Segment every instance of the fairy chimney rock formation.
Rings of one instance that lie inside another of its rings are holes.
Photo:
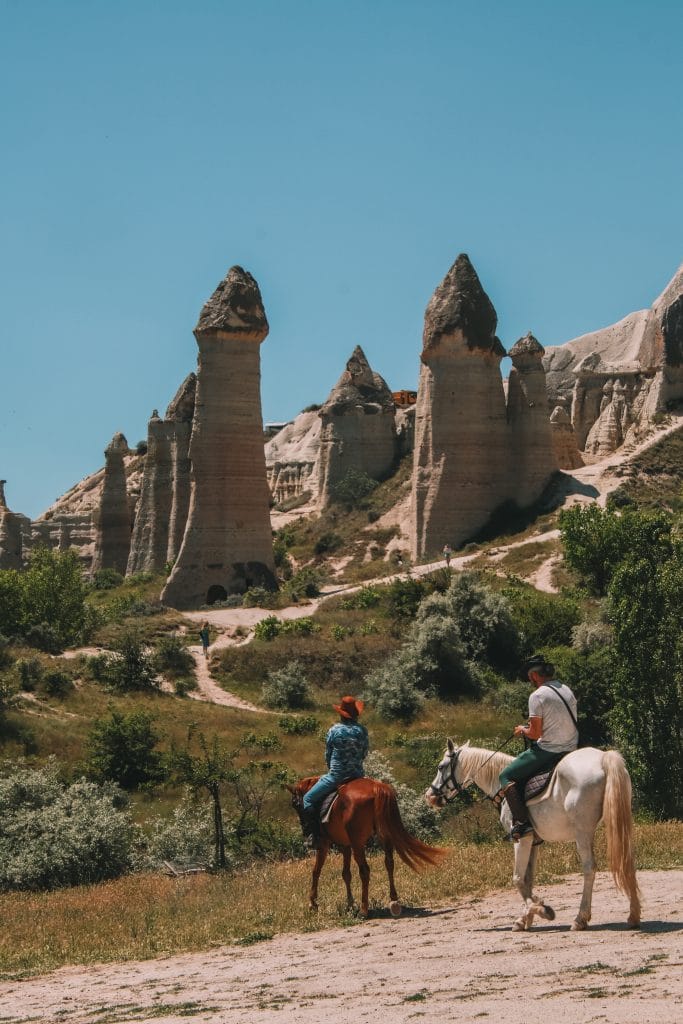
[[[173,424],[162,420],[155,408],[148,424],[147,449],[141,491],[137,506],[127,570],[129,574],[140,572],[156,572],[162,570],[167,560],[169,525],[173,496],[173,463],[172,454]]]
[[[116,433],[105,450],[105,463],[104,476],[99,506],[94,512],[95,544],[92,565],[92,572],[105,568],[111,568],[122,574],[126,573],[131,541],[131,516],[126,484],[126,475],[124,457],[129,451],[126,439],[122,433]]]
[[[576,437],[569,414],[563,406],[557,405],[550,416],[550,422],[552,430],[553,441],[558,468],[562,470],[570,470],[585,465],[577,446]]]
[[[396,460],[397,444],[395,420],[395,406],[392,394],[383,378],[372,370],[361,347],[356,346],[342,375],[319,412],[321,422],[319,466],[319,504],[324,508],[333,499],[335,487],[352,469],[361,472],[376,480],[381,480],[390,473]]]
[[[0,480],[0,570],[21,569],[24,562],[24,549],[27,537],[30,536],[30,520],[23,514],[12,512],[7,505],[4,488],[5,480]]]
[[[168,530],[168,543],[165,561],[173,565],[181,547],[189,511],[191,487],[191,470],[189,450],[195,404],[197,380],[196,374],[192,372],[186,377],[166,410],[165,420],[172,424],[171,456],[172,462],[172,498]]]
[[[550,478],[558,467],[549,412],[543,363],[544,348],[530,331],[526,336],[518,340],[509,353],[513,365],[509,378],[507,397],[508,419],[510,429],[511,461],[515,474],[515,488],[511,496],[520,508],[527,507],[539,498]]]
[[[266,475],[260,393],[260,345],[268,334],[268,324],[257,283],[251,275],[235,265],[202,309],[194,334],[199,348],[195,405],[189,453],[191,462],[191,493],[189,510],[181,548],[162,596],[162,602],[181,609],[212,602],[255,585],[275,586],[274,564],[269,509],[270,496]]]
[[[506,496],[509,469],[506,404],[499,364],[505,350],[496,335],[497,315],[468,257],[461,253],[433,295],[425,312],[422,355],[416,410],[411,522],[411,546],[414,559],[439,553],[446,542],[455,546],[473,535]]]

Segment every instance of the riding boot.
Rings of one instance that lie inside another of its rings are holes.
[[[319,809],[315,807],[308,809],[302,809],[301,814],[301,821],[302,829],[306,845],[311,849],[317,849],[319,844],[320,834],[320,822]]]
[[[526,806],[519,788],[517,784],[513,782],[503,790],[503,794],[507,802],[513,818],[513,822],[510,837],[513,841],[517,841],[523,836],[533,831],[533,827],[530,823]]]

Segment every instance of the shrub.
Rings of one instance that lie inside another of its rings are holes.
[[[108,660],[106,671],[106,680],[113,688],[123,692],[151,690],[157,686],[152,660],[145,650],[144,646],[139,636],[132,632],[127,632],[121,637],[116,646],[114,656]]]
[[[331,625],[330,629],[330,633],[333,639],[337,641],[341,641],[351,635],[352,635],[353,629],[336,623]]]
[[[425,585],[418,579],[409,578],[394,580],[387,589],[387,610],[391,618],[397,620],[408,620],[414,618],[420,603],[426,593]]]
[[[364,499],[378,486],[378,481],[372,478],[366,473],[352,467],[331,489],[331,495],[333,500],[349,508],[359,507]]]
[[[41,622],[29,626],[26,630],[24,635],[24,639],[27,645],[50,654],[59,654],[63,651],[63,646],[56,628],[46,622]]]
[[[588,654],[606,647],[610,647],[613,641],[613,630],[606,622],[581,622],[571,630],[571,647],[581,654]]]
[[[410,722],[418,715],[425,698],[402,670],[400,659],[394,656],[389,662],[377,669],[366,678],[363,695],[365,699],[377,712],[384,719]]]
[[[282,632],[282,622],[274,615],[266,617],[256,624],[254,631],[254,639],[266,641],[270,641],[276,638]]]
[[[139,440],[136,444],[135,449],[135,453],[139,456],[146,455],[148,450],[148,442],[145,440]]]
[[[113,710],[107,719],[96,719],[87,741],[87,769],[90,776],[100,781],[111,780],[128,791],[159,782],[163,776],[161,754],[155,749],[160,737],[154,728],[152,716],[144,711],[132,712],[128,715]]]
[[[202,866],[211,864],[214,841],[211,809],[207,802],[202,802],[188,793],[174,810],[172,818],[156,818],[151,821],[144,855],[139,866],[146,869],[159,867],[165,860],[183,866],[198,865]]]
[[[20,689],[30,692],[34,691],[37,685],[41,680],[43,672],[42,664],[38,658],[22,658],[17,660],[15,664],[15,671],[18,681]]]
[[[69,690],[73,689],[73,681],[70,675],[63,671],[59,670],[53,670],[46,673],[43,680],[43,684],[46,692],[50,697],[55,697],[60,698],[65,697]]]
[[[100,591],[113,589],[121,585],[125,578],[118,572],[111,568],[103,568],[95,571],[93,575],[92,584],[94,589]]]
[[[363,587],[353,594],[341,601],[339,606],[344,610],[363,610],[378,606],[381,602],[382,594],[381,590],[375,586]]]
[[[311,616],[303,616],[301,617],[281,621],[280,625],[281,627],[280,632],[283,634],[292,634],[304,636],[309,636],[320,631],[321,627],[315,621]]]
[[[307,735],[314,734],[319,730],[320,726],[319,720],[313,716],[294,716],[288,715],[279,717],[278,722],[279,728],[288,735]]]
[[[20,635],[23,613],[23,593],[20,573],[14,570],[1,570],[0,575],[0,619],[3,634],[14,636]]]
[[[495,593],[481,584],[473,573],[462,573],[453,580],[445,594],[447,612],[455,617],[468,659],[487,663],[498,668],[515,666],[519,658],[520,638],[511,614],[510,607],[505,597]],[[421,614],[431,599],[427,597],[420,608]]]
[[[572,632],[579,623],[581,616],[580,609],[574,600],[557,595],[543,593],[522,582],[512,582],[503,589],[503,595],[508,602],[513,620],[520,635],[521,654],[527,655],[550,646],[569,645],[572,640]]]
[[[12,665],[13,659],[10,650],[10,644],[8,638],[2,634],[0,634],[0,669],[6,668]]]
[[[310,707],[313,703],[311,697],[310,686],[305,676],[301,663],[297,661],[290,661],[281,669],[269,672],[267,681],[263,684],[262,697],[265,704],[269,707],[295,710]]]
[[[338,534],[333,532],[326,532],[319,537],[315,543],[314,548],[314,555],[319,556],[326,553],[332,552],[339,549],[344,542],[342,537]]]
[[[121,791],[110,783],[103,786],[81,779],[68,786],[60,782],[55,763],[40,769],[13,766],[10,774],[0,780],[0,890],[28,890],[51,889],[62,886],[95,883],[120,876],[131,868],[136,834]]]
[[[78,556],[73,548],[61,553],[39,546],[32,551],[27,569],[21,575],[22,601],[23,610],[22,628],[28,640],[28,631],[37,626],[41,628],[45,637],[49,637],[49,646],[40,647],[53,654],[70,644],[80,642],[85,618],[85,603],[86,589]],[[38,642],[33,646],[41,646]]]
[[[272,607],[277,598],[276,593],[258,585],[250,588],[243,594],[241,603],[243,607]]]
[[[310,566],[306,566],[293,575],[291,579],[287,581],[284,587],[284,591],[293,601],[297,601],[303,598],[311,598],[319,595],[322,582],[322,577],[320,571]]]
[[[159,673],[167,672],[178,673],[182,675],[192,674],[194,670],[194,661],[191,653],[184,644],[180,636],[173,634],[161,637],[158,641],[152,659],[154,669]]]

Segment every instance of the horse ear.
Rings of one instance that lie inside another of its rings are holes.
[[[455,748],[455,746],[452,739],[449,737],[447,740],[447,748],[449,753],[452,754]]]

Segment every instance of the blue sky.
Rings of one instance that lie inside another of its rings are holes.
[[[290,419],[308,403],[324,400],[357,343],[392,388],[416,387],[424,306],[460,250],[469,254],[499,314],[499,336],[508,348],[530,328],[545,345],[557,344],[651,304],[683,259],[683,138],[680,69],[683,5],[673,0],[512,3],[409,0],[221,0],[0,0],[0,325],[0,469],[11,508],[35,516],[78,480],[102,464],[102,451],[114,432],[122,429],[131,444],[144,437],[152,408],[163,410],[197,357],[192,330],[201,307],[232,263],[243,264],[259,281],[272,331],[261,349],[264,420]]]

